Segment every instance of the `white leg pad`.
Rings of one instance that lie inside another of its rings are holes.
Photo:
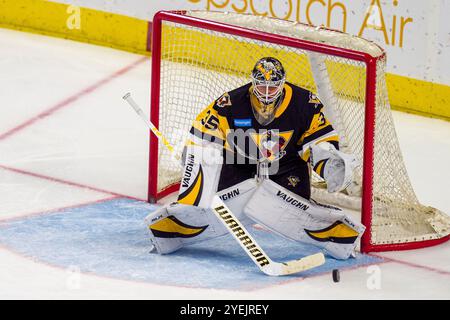
[[[321,205],[305,199],[293,193],[270,180],[265,180],[258,187],[244,209],[244,213],[257,222],[269,229],[287,238],[292,240],[315,245],[321,248],[334,258],[341,259],[346,259],[352,255],[357,244],[365,229],[363,225],[350,217],[341,209],[334,207]]]

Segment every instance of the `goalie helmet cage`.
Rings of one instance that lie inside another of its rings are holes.
[[[326,115],[339,133],[341,148],[346,152],[355,154],[362,162],[361,168],[355,175],[355,181],[351,190],[331,196],[325,192],[319,177],[313,176],[312,193],[314,199],[361,211],[361,221],[367,228],[361,240],[361,252],[413,249],[439,244],[449,239],[450,221],[448,216],[436,209],[424,206],[419,203],[409,180],[398,142],[387,97],[385,78],[386,55],[382,49],[370,41],[341,32],[272,18],[232,13],[197,11],[161,11],[154,16],[152,30],[152,56],[151,121],[175,147],[177,152],[181,152],[192,122],[198,113],[223,93],[250,82],[250,72],[257,59],[266,56],[273,56],[282,61],[287,74],[287,81],[316,93],[323,102]],[[181,164],[174,162],[169,153],[152,133],[150,140],[150,152],[148,198],[151,203],[178,190],[181,177]]]

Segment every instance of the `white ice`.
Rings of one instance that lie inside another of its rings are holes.
[[[148,110],[150,95],[150,62],[148,58],[140,63],[141,56],[102,47],[3,29],[0,29],[0,66],[2,71],[0,79],[1,104],[0,113],[0,221],[34,214],[123,195],[141,199],[146,199],[148,148],[147,131],[121,98],[126,92],[131,91],[138,102]],[[31,260],[0,246],[0,299],[14,298],[65,299],[103,298],[108,299],[276,299],[369,299],[450,298],[450,242],[438,246],[414,251],[382,253],[378,255],[389,258],[384,264],[343,271],[340,284],[332,283],[330,275],[294,280],[284,284],[249,292],[160,286],[149,283],[118,280],[91,274],[80,274],[80,287],[75,288],[69,284],[73,275],[70,271]],[[394,111],[395,122],[406,164],[414,187],[421,202],[450,213],[450,171],[447,164],[450,159],[450,123]],[[134,63],[136,66],[117,75],[117,71]],[[53,107],[58,109],[47,116],[41,113]],[[31,119],[31,123],[21,128],[16,127]]]

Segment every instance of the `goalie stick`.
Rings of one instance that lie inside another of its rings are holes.
[[[325,257],[321,252],[298,259],[280,263],[272,260],[263,250],[232,212],[220,198],[217,194],[212,198],[211,208],[213,212],[252,260],[259,268],[264,273],[271,276],[282,276],[297,273],[317,267],[325,263]],[[174,155],[174,147],[166,140],[162,134],[145,116],[142,110],[132,98],[129,92],[123,98],[135,111],[148,127],[163,143],[172,154],[178,159],[181,157]]]
[[[173,147],[162,134],[153,124],[153,123],[146,118],[145,115],[142,110],[137,104],[131,96],[131,93],[127,93],[123,97],[135,111],[147,126],[156,136],[165,146],[170,152],[173,157],[177,160],[180,160],[180,156],[175,153],[175,149]]]

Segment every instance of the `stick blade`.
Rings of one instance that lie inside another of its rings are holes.
[[[293,274],[308,270],[322,265],[325,263],[325,257],[323,253],[318,253],[308,256],[304,257],[300,259],[290,261],[283,263],[277,263],[273,262],[266,266],[262,267],[263,272],[269,275],[276,276],[280,276]]]

